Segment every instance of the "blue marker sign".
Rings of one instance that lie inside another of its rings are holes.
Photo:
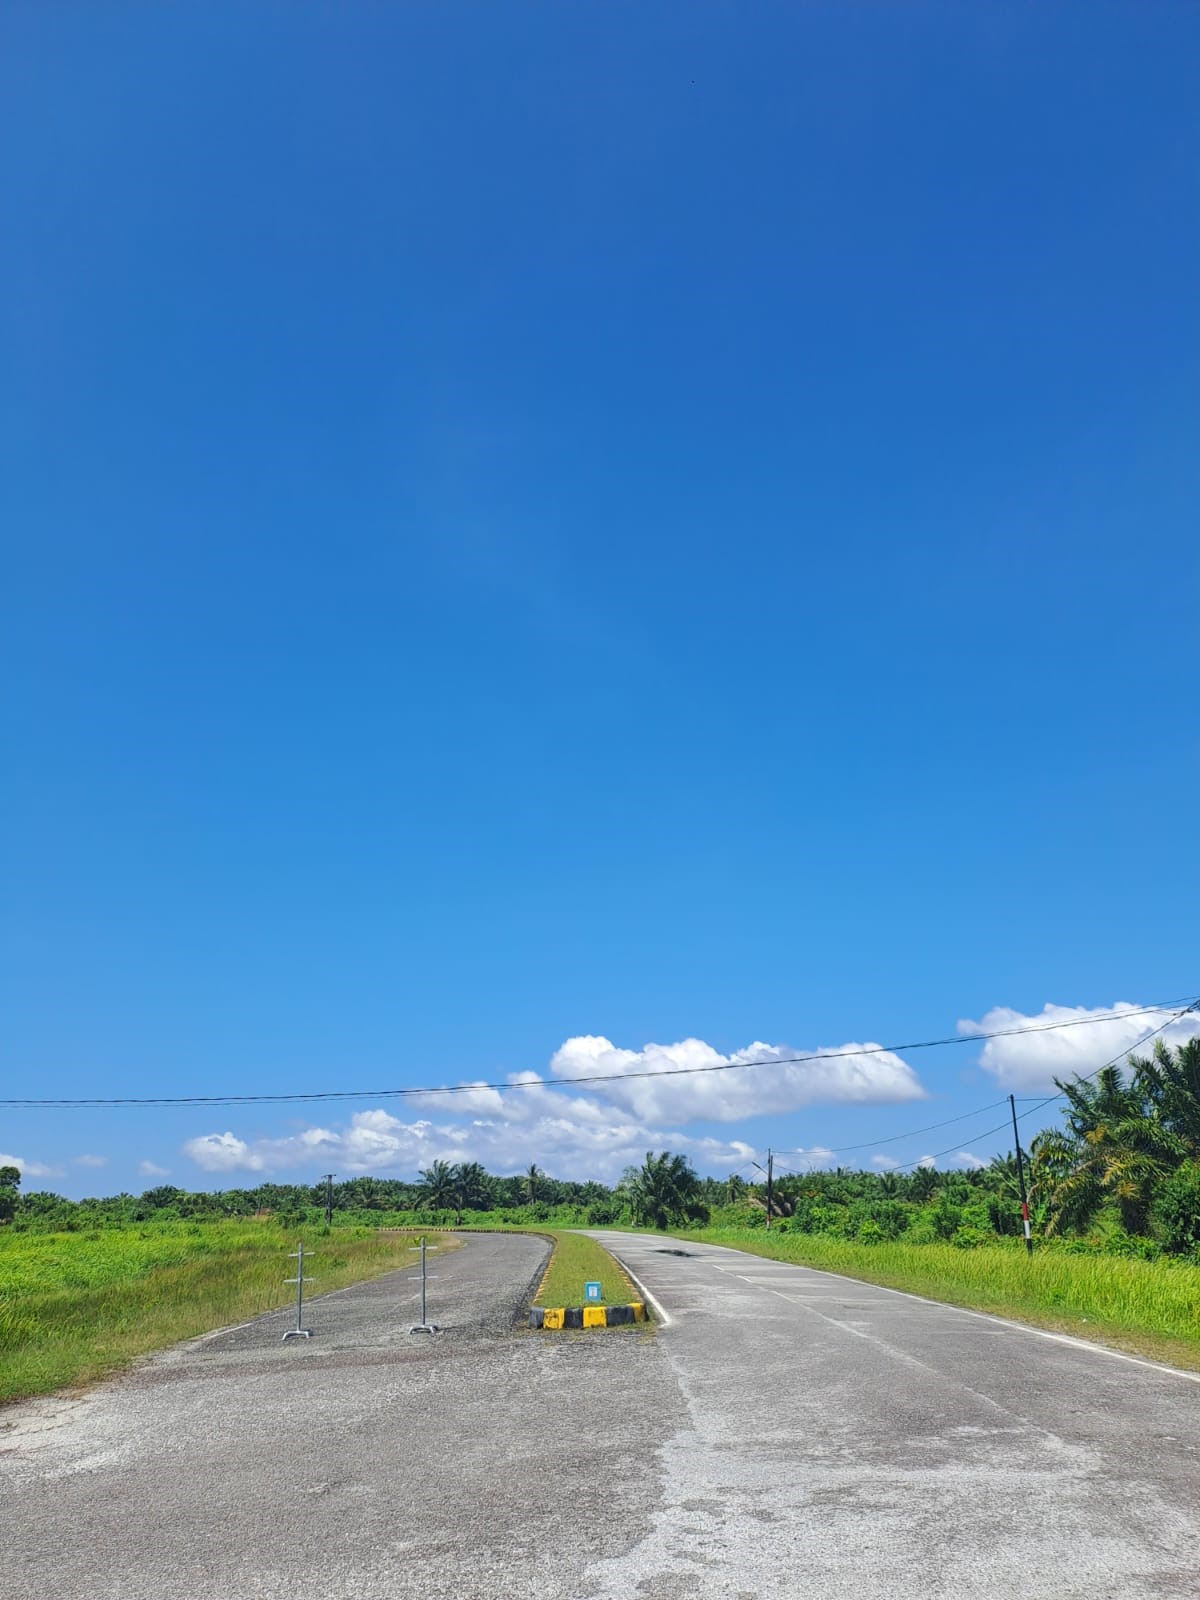
[[[602,1300],[602,1286],[600,1282],[596,1281],[587,1281],[584,1286],[585,1294],[585,1300],[590,1303],[599,1302]]]

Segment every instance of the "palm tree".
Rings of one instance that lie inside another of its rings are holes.
[[[685,1157],[665,1151],[658,1154],[648,1151],[642,1168],[628,1168],[619,1187],[630,1203],[635,1223],[664,1229],[673,1224],[702,1219],[706,1213],[700,1194],[699,1179]]]
[[[1092,1079],[1055,1082],[1066,1098],[1066,1131],[1040,1133],[1031,1146],[1031,1165],[1036,1196],[1048,1203],[1047,1233],[1087,1228],[1107,1201],[1115,1201],[1122,1228],[1131,1235],[1147,1232],[1155,1190],[1186,1154],[1186,1145],[1160,1115],[1146,1086],[1149,1074],[1160,1097],[1172,1106],[1172,1115],[1187,1118],[1186,1073],[1173,1059],[1161,1060],[1157,1051],[1154,1061],[1140,1060],[1128,1080],[1119,1066],[1107,1066]]]
[[[939,1186],[940,1176],[934,1166],[918,1165],[912,1172],[908,1180],[909,1198],[918,1203],[927,1203]]]
[[[739,1173],[733,1172],[726,1181],[726,1191],[728,1203],[735,1203],[745,1192],[747,1186],[744,1178]]]
[[[1179,1141],[1181,1159],[1200,1155],[1200,1037],[1194,1038],[1173,1050],[1158,1037],[1151,1058],[1130,1055],[1129,1064],[1134,1074],[1134,1080],[1165,1132]]]
[[[538,1197],[542,1180],[545,1175],[534,1162],[524,1175],[522,1181],[526,1196],[530,1204],[535,1203]]]
[[[473,1162],[461,1164],[454,1169],[456,1221],[461,1224],[463,1210],[487,1210],[491,1203],[491,1179],[481,1164]]]
[[[419,1197],[422,1204],[433,1210],[440,1211],[455,1208],[457,1201],[457,1187],[456,1170],[443,1160],[435,1160],[428,1169],[421,1170],[419,1174],[420,1180]]]

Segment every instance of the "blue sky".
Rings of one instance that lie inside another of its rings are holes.
[[[9,226],[0,258],[3,804],[2,1078],[11,1097],[265,1093],[489,1081],[589,1058],[620,1066],[654,1043],[643,1067],[766,1044],[785,1054],[954,1033],[960,1021],[1163,1000],[1200,991],[1196,945],[1198,245],[1200,42],[1189,6],[1085,5],[8,5],[0,22],[0,192]],[[190,1186],[360,1168],[406,1175],[437,1153],[607,1177],[653,1138],[720,1172],[745,1148],[829,1149],[924,1125],[1094,1065],[1130,1042],[1130,1021],[1071,1030],[1069,1060],[1035,1036],[1002,1061],[973,1043],[806,1077],[753,1068],[737,1095],[705,1096],[698,1079],[435,1104],[0,1113],[0,1149],[24,1161],[27,1183],[76,1193],[144,1188],[159,1169]],[[962,1124],[962,1148],[980,1159],[1009,1145],[986,1116]],[[942,1147],[918,1137],[886,1146],[902,1162]]]

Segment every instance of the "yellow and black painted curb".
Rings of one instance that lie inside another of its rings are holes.
[[[607,1306],[597,1305],[545,1308],[537,1307],[531,1308],[529,1326],[534,1329],[557,1330],[627,1325],[647,1320],[643,1302],[633,1302],[629,1304]]]

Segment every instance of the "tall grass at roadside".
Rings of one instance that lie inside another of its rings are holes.
[[[1200,1369],[1200,1267],[1166,1259],[1149,1261],[1039,1249],[1031,1257],[1017,1245],[960,1249],[948,1244],[860,1243],[823,1236],[712,1228],[679,1234],[692,1240],[727,1245],[763,1256],[824,1269],[966,1307],[988,1311],[1059,1331],[1068,1331]]]
[[[309,1294],[324,1293],[411,1263],[412,1234],[385,1234],[373,1229],[339,1229],[328,1236],[313,1228],[288,1233],[267,1219],[153,1224],[80,1233],[42,1234],[0,1233],[0,1402],[32,1395],[95,1378],[155,1349],[286,1305],[295,1292],[283,1282],[296,1268],[288,1256],[300,1236],[313,1255],[304,1264],[314,1279]]]

